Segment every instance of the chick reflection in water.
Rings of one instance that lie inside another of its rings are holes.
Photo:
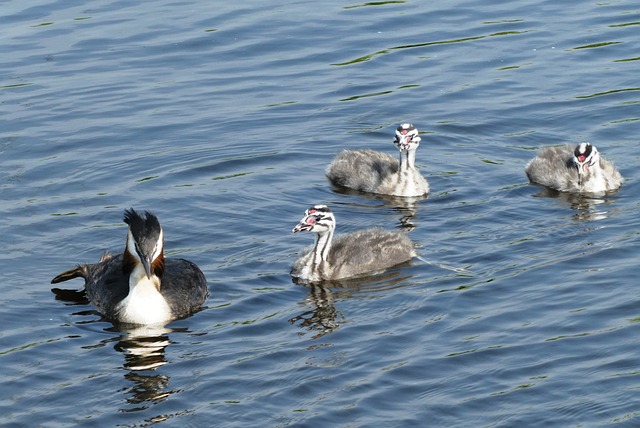
[[[333,185],[332,190],[336,194],[356,196],[373,201],[380,202],[386,207],[392,207],[392,210],[400,215],[399,220],[400,226],[404,232],[412,232],[416,227],[416,217],[418,210],[418,203],[422,200],[427,199],[427,195],[415,197],[401,197],[390,195],[386,195],[363,193],[352,189]]]
[[[334,293],[330,288],[319,285],[310,285],[309,298],[306,300],[316,308],[304,312],[288,321],[292,324],[294,324],[300,321],[300,327],[308,330],[314,332],[313,339],[321,337],[337,329],[344,318],[343,314],[335,308]]]
[[[558,201],[562,206],[566,206],[575,212],[571,217],[578,222],[601,220],[608,218],[613,211],[617,201],[615,198],[601,197],[597,197],[593,195],[586,195],[578,193],[568,193],[545,187],[541,187],[540,191],[534,195],[536,197],[554,199]]]
[[[294,283],[308,287],[308,295],[303,304],[308,307],[313,305],[313,308],[305,311],[290,319],[289,322],[313,333],[312,339],[319,338],[338,329],[347,320],[343,311],[337,306],[341,303],[345,305],[348,300],[364,298],[369,298],[372,294],[402,287],[408,287],[414,285],[411,275],[403,274],[399,269],[380,273],[374,276],[335,281],[326,281],[321,284],[317,283],[310,283],[293,278]]]

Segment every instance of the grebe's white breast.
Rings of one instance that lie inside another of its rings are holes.
[[[120,303],[117,307],[118,319],[121,322],[135,324],[157,324],[164,323],[172,319],[172,315],[171,310],[165,299],[159,291],[161,285],[158,277],[154,275],[147,279],[143,266],[138,265],[131,274],[129,280],[129,294]]]

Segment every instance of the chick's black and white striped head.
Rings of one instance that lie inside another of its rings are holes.
[[[331,210],[325,205],[314,205],[305,211],[305,214],[298,224],[292,230],[294,233],[306,231],[320,233],[326,233],[335,229],[335,218]]]
[[[590,168],[598,164],[599,160],[599,153],[595,146],[585,142],[579,144],[576,148],[574,152],[574,163],[578,171],[579,181],[582,182],[585,176],[587,176]]]
[[[150,278],[154,261],[163,259],[163,244],[164,242],[163,231],[157,217],[148,211],[144,211],[142,214],[137,212],[132,208],[124,211],[124,222],[129,225],[127,239],[126,250],[132,257],[143,265],[147,277]]]
[[[404,151],[412,149],[414,150],[418,147],[421,140],[419,133],[416,127],[412,124],[408,123],[404,123],[399,126],[396,130],[395,134],[394,143],[400,151]]]

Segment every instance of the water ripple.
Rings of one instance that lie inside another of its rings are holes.
[[[142,426],[164,421],[174,425],[205,426],[376,426],[389,421],[402,426],[520,426],[637,425],[638,336],[637,261],[640,253],[638,161],[637,6],[627,1],[567,5],[558,1],[351,2],[329,1],[314,9],[306,2],[117,2],[37,0],[3,4],[0,104],[4,120],[0,135],[0,241],[3,266],[0,363],[5,373],[0,411],[6,424],[20,426],[59,425]],[[105,250],[121,252],[127,236],[122,211],[131,206],[154,211],[163,223],[167,255],[192,259],[206,274],[212,295],[203,311],[158,330],[125,330],[103,321],[86,301],[57,301],[50,290],[53,275],[77,263],[97,261]],[[369,277],[311,287],[295,284],[288,272],[299,250],[313,239],[290,233],[301,211],[312,203],[330,203],[340,215],[339,234],[374,226],[409,234],[422,258]],[[416,161],[434,189],[428,197],[409,200],[341,191],[330,185],[323,171],[339,150],[369,148],[398,156],[392,141],[396,125],[414,121],[423,137]],[[563,194],[529,184],[523,168],[540,146],[593,141],[620,169],[627,180],[619,192],[595,199]]]
[[[389,54],[395,52],[395,51],[406,50],[442,45],[461,43],[469,42],[483,39],[487,37],[494,37],[527,34],[528,31],[506,31],[504,32],[499,32],[486,35],[453,39],[419,43],[396,46],[386,49],[374,52],[374,53],[359,57],[355,59],[339,63],[332,63],[331,66],[347,66],[369,61],[379,56]]]

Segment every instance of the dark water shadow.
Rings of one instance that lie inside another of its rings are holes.
[[[64,304],[70,306],[83,305],[89,305],[90,303],[88,299],[84,290],[74,290],[68,289],[52,288],[51,290],[55,296],[55,300],[62,301],[66,303]]]

